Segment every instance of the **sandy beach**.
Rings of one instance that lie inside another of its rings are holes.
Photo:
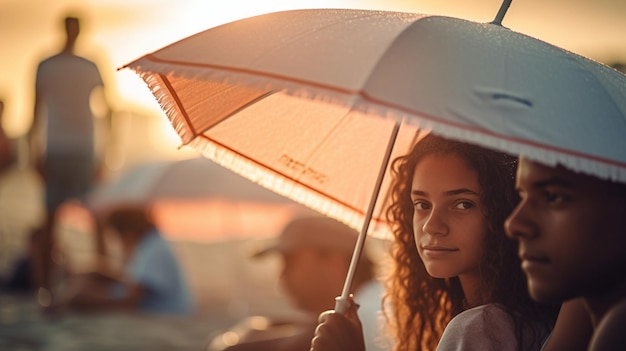
[[[189,318],[170,318],[159,316],[119,314],[112,313],[88,315],[66,314],[62,316],[48,316],[42,313],[31,297],[8,295],[1,295],[0,300],[0,350],[65,350],[69,351],[94,350],[202,350],[207,339],[212,335],[213,331],[227,326],[224,319],[207,316],[196,316]]]

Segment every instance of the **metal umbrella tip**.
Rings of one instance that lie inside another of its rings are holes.
[[[502,21],[511,4],[512,0],[503,0],[502,4],[495,18],[491,23],[494,24],[501,26],[502,25]]]

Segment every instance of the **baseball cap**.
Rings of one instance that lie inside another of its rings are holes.
[[[273,252],[282,253],[289,253],[304,248],[316,248],[348,253],[349,254],[353,252],[358,235],[357,231],[338,221],[328,217],[320,216],[308,216],[294,219],[287,224],[282,231],[273,244],[253,254],[254,258],[261,257]]]

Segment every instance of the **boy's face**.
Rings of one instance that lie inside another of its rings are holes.
[[[626,201],[622,192],[616,192],[617,187],[597,178],[575,173],[560,167],[549,167],[520,157],[516,185],[522,199],[505,224],[507,235],[519,241],[519,254],[527,277],[530,295],[536,300],[542,302],[561,302],[577,296],[590,296],[610,290],[613,286],[622,282],[626,276]]]
[[[283,263],[280,279],[281,284],[291,299],[298,308],[317,314],[332,308],[335,298],[341,290],[344,276],[348,266],[347,255],[334,252],[323,253],[319,249],[312,247],[306,247],[287,253],[282,253]]]

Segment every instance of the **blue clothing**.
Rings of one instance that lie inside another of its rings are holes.
[[[146,294],[140,303],[140,309],[149,312],[173,314],[187,314],[193,311],[193,300],[187,282],[175,256],[166,240],[155,230],[141,239],[131,257],[125,271],[128,278],[145,288]],[[119,288],[114,293],[120,294]]]

